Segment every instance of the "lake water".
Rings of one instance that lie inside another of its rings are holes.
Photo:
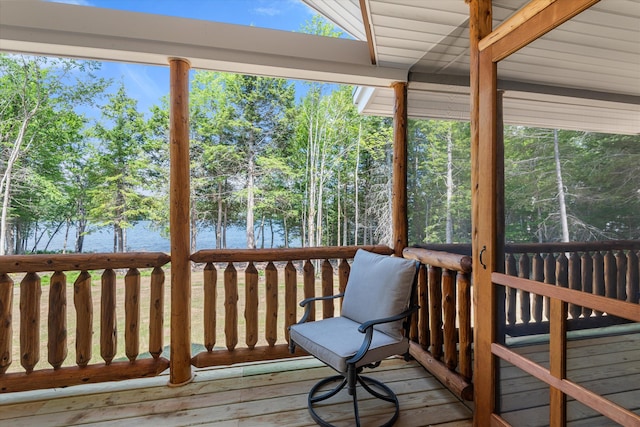
[[[159,231],[153,229],[149,221],[142,221],[127,230],[127,252],[150,251],[170,252],[170,240],[162,236]],[[105,228],[96,230],[85,236],[83,252],[113,252],[113,234],[111,229]],[[238,227],[229,227],[226,234],[227,248],[232,249],[246,248],[246,232],[244,228]],[[215,249],[215,228],[204,228],[198,231],[196,249]],[[271,243],[271,230],[265,226],[265,235],[264,248],[271,248],[284,247],[284,241],[279,229],[274,227],[274,236],[273,247]],[[65,229],[61,229],[54,237],[48,248],[49,251],[58,251],[63,249]],[[67,244],[67,250],[74,250],[75,227],[69,230],[69,240]],[[291,238],[289,242],[291,247],[300,247],[300,238]],[[43,250],[49,237],[45,235],[41,240],[38,246],[38,250]],[[27,248],[28,252],[33,248],[34,242],[30,239]],[[259,248],[261,243],[256,229],[256,244]]]

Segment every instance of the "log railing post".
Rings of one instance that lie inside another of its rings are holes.
[[[62,272],[55,272],[50,279],[49,294],[48,336],[48,363],[55,369],[59,369],[67,356],[67,321],[66,275]]]
[[[14,282],[8,274],[2,273],[0,276],[0,301],[4,301],[0,306],[0,374],[4,374],[12,362],[12,338],[13,334],[12,321],[12,310],[13,290]]]
[[[171,308],[170,385],[178,385],[188,382],[192,379],[191,366],[191,276],[190,253],[190,185],[189,126],[189,61],[172,57],[169,61],[170,67],[170,222],[171,234]]]
[[[82,271],[74,283],[74,305],[76,313],[76,364],[81,367],[87,366],[92,356],[93,307],[91,292],[91,275],[86,271]]]
[[[393,84],[395,96],[395,103],[393,124],[394,132],[393,168],[392,177],[393,181],[392,188],[392,213],[393,235],[393,248],[396,256],[402,256],[403,249],[408,246],[408,227],[407,204],[407,122],[408,118],[407,101],[407,84],[403,82],[397,82]]]
[[[28,373],[32,372],[40,358],[40,314],[41,292],[41,278],[35,273],[27,273],[21,282],[20,289],[20,348],[21,364]]]

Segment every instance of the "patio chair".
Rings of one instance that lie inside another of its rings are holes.
[[[290,327],[290,349],[293,353],[297,345],[339,373],[321,380],[311,388],[308,397],[308,409],[315,422],[322,426],[333,426],[320,417],[314,408],[315,404],[329,399],[346,387],[353,400],[355,425],[360,426],[356,388],[357,384],[374,397],[395,404],[393,417],[382,426],[391,426],[399,417],[399,405],[397,397],[391,389],[380,381],[361,375],[363,368],[376,368],[383,359],[396,355],[408,355],[408,317],[418,309],[411,302],[417,280],[418,263],[401,258],[379,255],[358,249],[353,262],[345,294],[305,299],[299,304],[306,309],[301,321]],[[341,316],[306,323],[313,301],[332,299],[343,297]],[[325,392],[326,386],[337,381],[337,387]]]

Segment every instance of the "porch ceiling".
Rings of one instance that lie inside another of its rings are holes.
[[[504,90],[504,119],[506,123],[615,133],[640,134],[640,0],[603,0],[590,9],[500,63],[499,70],[500,87]],[[366,9],[376,61],[379,66],[404,69],[409,73],[408,114],[412,117],[469,120],[469,52],[468,5],[462,0],[362,0]],[[360,0],[302,0],[360,40],[366,40],[363,15],[353,10],[360,10]],[[393,113],[394,98],[392,89],[360,87],[353,98],[363,114],[389,115]],[[494,29],[523,6],[528,0],[493,0]]]

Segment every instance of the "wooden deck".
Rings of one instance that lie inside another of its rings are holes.
[[[186,386],[174,388],[166,387],[167,376],[132,381],[71,387],[67,389],[0,395],[0,425],[33,427],[48,426],[184,426],[197,425],[220,426],[315,426],[306,408],[307,392],[316,381],[334,372],[310,357],[277,362],[261,363],[197,371],[194,381]],[[415,362],[394,359],[383,362],[379,368],[369,371],[367,375],[382,380],[397,393],[400,401],[401,414],[396,426],[437,426],[458,427],[471,425],[472,411],[452,394]],[[350,397],[344,392],[331,399],[336,403],[328,413],[329,420],[337,425],[351,426],[352,407]],[[377,425],[386,419],[391,409],[385,402],[366,400],[360,406],[364,425]]]
[[[567,342],[567,378],[572,381],[640,415],[640,341],[639,324],[608,328],[604,328],[607,332],[616,331],[617,335],[588,336],[591,331],[577,332],[575,338]],[[502,417],[513,425],[526,427],[545,426],[549,424],[549,397],[548,386],[510,364],[504,362],[500,371],[502,391],[501,397]],[[583,426],[612,426],[617,424],[573,399],[567,399],[567,425],[572,427]],[[512,349],[545,367],[549,367],[549,346],[545,343],[532,343],[528,345],[520,345]]]

